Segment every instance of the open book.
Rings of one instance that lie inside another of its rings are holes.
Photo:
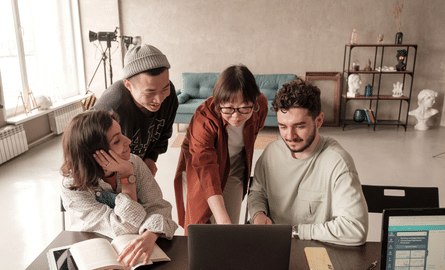
[[[112,269],[129,269],[117,261],[118,254],[121,252],[130,241],[140,236],[136,234],[129,234],[116,237],[111,243],[107,240],[103,238],[96,238],[87,240],[68,246],[56,248],[49,250],[47,254],[50,270],[89,270]],[[170,259],[156,243],[150,258],[149,264],[160,261],[170,261]],[[142,265],[141,262],[131,269],[133,269]]]

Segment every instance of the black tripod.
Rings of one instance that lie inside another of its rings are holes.
[[[109,36],[107,39],[107,48],[103,51],[101,60],[100,60],[94,73],[87,87],[87,90],[89,90],[89,88],[102,62],[103,62],[104,66],[104,75],[105,85],[105,89],[107,89],[107,83],[106,64],[106,60],[108,59],[110,75],[110,86],[113,82],[112,76],[113,78],[111,59],[111,39]],[[107,50],[108,52],[108,57],[107,54]]]

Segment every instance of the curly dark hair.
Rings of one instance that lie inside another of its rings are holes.
[[[314,120],[321,112],[320,89],[308,82],[298,77],[295,79],[287,83],[283,84],[283,86],[278,92],[273,100],[271,110],[275,112],[279,110],[283,111],[287,111],[291,108],[303,108],[308,109],[310,115]]]
[[[108,153],[109,145],[106,137],[109,129],[112,125],[113,120],[119,121],[116,113],[99,110],[92,110],[77,115],[72,119],[63,134],[62,141],[63,148],[64,162],[61,168],[61,174],[66,177],[71,177],[74,179],[73,183],[69,188],[73,190],[87,190],[98,185],[98,179],[104,177],[104,172],[101,166],[94,159],[93,154],[98,150],[102,149]]]

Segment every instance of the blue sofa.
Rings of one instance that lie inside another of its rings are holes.
[[[178,97],[179,105],[174,123],[180,124],[178,123],[188,124],[190,121],[197,107],[213,94],[213,88],[220,73],[182,73],[183,83],[183,89],[177,89],[176,93]],[[258,86],[260,90],[268,100],[269,108],[268,114],[265,122],[265,126],[277,126],[277,122],[276,113],[270,110],[272,102],[277,92],[282,86],[285,83],[295,79],[297,75],[291,74],[263,74],[259,75],[254,75]]]

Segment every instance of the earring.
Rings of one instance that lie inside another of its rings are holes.
[[[253,108],[254,112],[258,112],[260,110],[260,106],[259,103],[255,103],[254,108],[254,110]],[[257,107],[256,109],[255,107],[256,105]]]

